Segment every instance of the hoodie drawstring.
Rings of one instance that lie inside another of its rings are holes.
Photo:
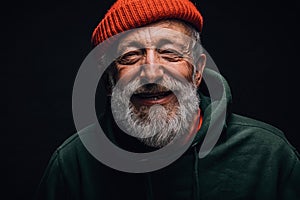
[[[153,195],[152,187],[151,178],[149,173],[144,174],[146,175],[146,187],[147,193],[146,197],[147,195],[147,200],[154,200]]]
[[[194,172],[193,176],[195,180],[194,183],[194,198],[195,200],[199,200],[200,199],[199,188],[199,179],[198,168],[198,164],[199,160],[197,150],[197,146],[194,146],[194,161],[195,159],[194,166]]]

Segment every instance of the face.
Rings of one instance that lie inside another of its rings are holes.
[[[199,108],[199,99],[196,91],[201,81],[202,73],[205,63],[205,55],[192,51],[196,43],[195,38],[191,37],[192,30],[186,25],[181,22],[173,20],[159,22],[133,31],[127,34],[121,39],[117,48],[118,55],[122,55],[116,60],[116,78],[119,86],[113,88],[112,97],[112,109],[115,119],[120,127],[129,134],[138,138],[146,144],[155,147],[161,147],[167,145],[174,139],[188,130],[193,117],[191,114],[196,112]]]

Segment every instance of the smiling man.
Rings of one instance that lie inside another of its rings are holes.
[[[92,41],[100,61],[100,68],[106,68],[100,81],[105,89],[101,95],[108,97],[99,119],[102,128],[117,152],[102,147],[99,158],[94,149],[105,144],[88,135],[93,135],[93,130],[90,126],[73,135],[56,150],[48,166],[37,193],[37,199],[165,199],[299,199],[300,165],[298,152],[290,145],[281,131],[268,124],[234,114],[230,112],[231,96],[229,87],[223,77],[216,71],[205,68],[207,58],[200,43],[200,35],[203,25],[202,15],[189,0],[117,0],[93,32]],[[170,163],[154,168],[150,168],[171,158]],[[183,151],[169,151],[169,147],[183,147]],[[114,58],[107,68],[102,60],[109,60],[108,57]],[[123,149],[133,153],[126,159]],[[104,161],[103,157],[113,160],[111,163]],[[128,163],[135,163],[123,170]],[[120,158],[119,162],[112,159],[116,157]],[[87,144],[86,137],[92,142]]]
[[[123,127],[129,135],[139,138],[144,143],[152,147],[162,147],[168,144],[178,136],[188,132],[195,117],[200,117],[199,100],[197,93],[197,89],[201,81],[201,77],[205,64],[206,59],[205,54],[199,52],[198,61],[196,65],[192,63],[195,59],[193,53],[196,42],[196,30],[182,22],[174,19],[172,20],[164,20],[139,29],[123,37],[118,41],[117,54],[121,55],[116,61],[114,66],[116,70],[116,74],[109,74],[112,78],[113,82],[121,81],[124,87],[113,87],[112,94],[112,107],[115,114],[114,116],[119,126]]]

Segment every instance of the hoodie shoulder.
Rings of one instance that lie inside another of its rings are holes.
[[[264,139],[268,139],[272,141],[273,142],[278,142],[286,144],[288,146],[294,150],[296,149],[288,142],[288,141],[283,132],[279,129],[271,125],[264,122],[247,117],[235,114],[231,114],[231,115],[228,120],[227,125],[229,130],[228,135],[229,133],[229,137],[235,135],[236,133],[240,133],[251,134],[252,137],[259,139],[259,138]]]
[[[75,157],[79,155],[77,154],[82,154],[86,152],[87,151],[83,144],[81,140],[80,135],[84,135],[89,134],[93,132],[93,125],[92,125],[83,129],[76,133],[75,133],[68,138],[57,148],[56,152],[63,158],[70,157]]]
[[[272,133],[279,136],[280,137],[284,137],[284,133],[279,129],[271,125],[261,121],[247,117],[235,114],[231,114],[233,115],[231,117],[228,124],[231,125],[239,125],[247,127],[254,127],[264,129],[264,130]]]

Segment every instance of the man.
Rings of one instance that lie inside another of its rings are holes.
[[[203,22],[202,16],[192,3],[187,0],[117,0],[93,32],[92,41],[98,49],[96,55],[100,57],[100,67],[104,66],[111,58],[115,58],[101,78],[108,98],[103,112],[99,116],[100,125],[106,136],[117,147],[133,153],[134,156],[124,162],[109,162],[103,159],[103,155],[111,159],[120,154],[104,149],[100,152],[94,151],[97,141],[92,138],[94,129],[89,127],[74,135],[62,144],[53,155],[41,182],[36,199],[299,199],[300,166],[299,155],[286,139],[281,131],[267,124],[231,113],[229,108],[231,100],[230,91],[225,81],[219,73],[205,68],[207,57],[199,43]],[[136,158],[146,155],[127,168],[123,167]],[[163,162],[170,158],[168,163]]]

